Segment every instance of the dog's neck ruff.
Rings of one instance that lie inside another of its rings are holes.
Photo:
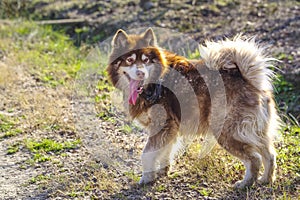
[[[142,89],[141,95],[145,100],[149,102],[149,104],[154,104],[158,102],[162,97],[163,91],[163,87],[162,85],[163,79],[160,79],[156,82],[158,83],[149,84],[147,88],[146,86],[146,89]]]

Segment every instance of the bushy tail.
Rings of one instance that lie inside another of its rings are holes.
[[[277,60],[266,56],[264,52],[266,48],[256,43],[254,38],[243,40],[240,34],[232,40],[227,39],[222,41],[216,42],[207,41],[204,46],[200,46],[200,54],[206,64],[208,68],[217,70],[222,69],[227,69],[234,68],[238,67],[241,73],[245,79],[249,81],[252,85],[261,91],[264,90],[273,90],[272,85],[270,80],[274,75],[273,71],[268,67],[272,66],[271,61]]]

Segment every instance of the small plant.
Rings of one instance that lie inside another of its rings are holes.
[[[46,176],[46,175],[41,174],[39,175],[38,175],[34,177],[31,178],[30,181],[31,184],[34,184],[38,182],[45,181],[50,179],[50,176]]]
[[[14,126],[15,124],[13,122],[3,115],[0,114],[0,132],[5,132],[11,130]]]
[[[7,154],[12,154],[16,153],[19,149],[20,143],[14,143],[16,144],[11,144],[13,145],[8,146],[7,150]]]
[[[16,127],[16,122],[9,118],[2,115],[0,115],[0,139],[3,138],[7,138],[15,136],[21,133],[23,131],[19,129],[17,128]]]
[[[78,148],[81,143],[82,142],[78,139],[73,141],[62,142],[58,142],[50,139],[44,139],[40,141],[36,141],[31,139],[25,141],[25,146],[30,152],[34,153],[33,157],[33,161],[30,163],[33,164],[33,162],[45,162],[51,160],[51,156],[47,155],[47,154],[51,152],[57,154],[59,154],[67,150]]]
[[[213,190],[204,188],[200,190],[199,189],[199,193],[204,196],[207,197],[213,192],[211,191]]]
[[[138,175],[133,172],[135,171],[130,171],[126,172],[123,174],[135,182],[138,182],[140,178],[139,177]]]
[[[156,189],[158,192],[162,192],[166,190],[168,188],[164,185],[158,185],[160,186],[156,187]]]
[[[131,133],[133,130],[133,129],[130,125],[126,124],[121,128],[121,131],[127,134]]]
[[[288,55],[284,53],[280,53],[275,57],[279,60],[293,60],[293,56],[292,55]]]
[[[50,156],[47,156],[40,153],[35,153],[37,154],[34,154],[33,160],[37,162],[45,162],[51,160]]]
[[[72,149],[77,148],[80,143],[81,145],[81,141],[79,139],[74,141],[61,142],[57,142],[53,140],[49,139],[43,139],[42,141],[26,140],[25,144],[28,149],[32,152],[46,152],[46,153],[50,152],[59,153],[64,150]]]

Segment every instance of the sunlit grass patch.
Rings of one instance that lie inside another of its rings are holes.
[[[31,178],[29,182],[29,183],[33,184],[40,183],[40,184],[42,183],[46,184],[44,183],[48,183],[46,182],[51,179],[50,175],[47,175],[41,174],[39,175],[38,175],[34,177]]]
[[[134,182],[138,182],[140,179],[139,175],[137,174],[133,171],[128,171],[124,173],[124,175]]]
[[[11,137],[15,136],[23,132],[22,131],[19,127],[18,129],[18,119],[17,119],[13,117],[5,116],[0,114],[0,139],[8,138]]]
[[[69,38],[61,33],[53,31],[50,26],[39,26],[30,22],[17,22],[9,24],[0,24],[0,48],[3,49],[4,53],[9,56],[13,56],[16,63],[17,64],[29,66],[29,71],[39,80],[44,83],[54,86],[65,84],[68,81],[72,80],[81,66],[82,58],[86,55],[82,55],[79,49],[75,48]]]
[[[33,161],[38,162],[45,162],[51,160],[51,156],[53,156],[56,154],[60,154],[63,152],[73,149],[79,148],[81,142],[79,139],[70,141],[63,142],[59,142],[51,139],[44,139],[40,141],[31,139],[27,139],[25,142],[25,146],[32,154],[33,152]]]
[[[59,153],[63,151],[64,150],[66,150],[78,148],[78,147],[81,143],[81,142],[78,138],[78,140],[62,142],[58,142],[54,140],[50,139],[44,139],[40,141],[32,140],[29,139],[25,141],[26,148],[30,150],[32,152],[43,152],[47,153],[50,152]]]
[[[16,143],[12,144],[7,147],[7,154],[13,154],[17,152],[18,150],[19,152],[20,144],[19,142]]]

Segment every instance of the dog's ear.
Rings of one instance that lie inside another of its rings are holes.
[[[119,29],[114,36],[112,42],[112,46],[116,48],[125,47],[128,42],[128,36],[124,30],[120,29]]]
[[[152,46],[157,46],[156,36],[155,35],[152,29],[153,28],[149,28],[143,33],[143,37],[145,41],[146,39],[147,45]]]

